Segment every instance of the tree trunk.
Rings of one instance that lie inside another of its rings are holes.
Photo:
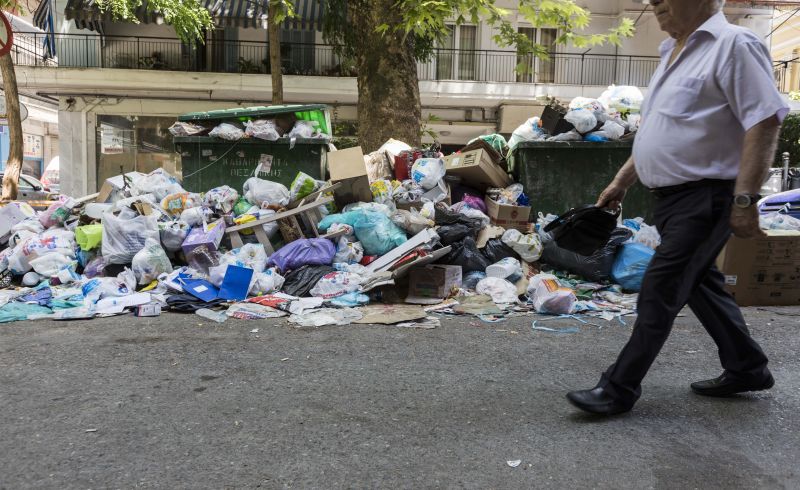
[[[2,188],[2,200],[13,200],[17,198],[19,176],[21,171],[23,160],[23,137],[19,95],[13,62],[10,53],[0,57],[0,74],[2,75],[6,101],[6,111],[8,122],[10,145],[8,159],[5,167]]]
[[[404,40],[402,34],[389,31],[384,35],[376,32],[376,28],[383,23],[394,26],[400,22],[401,16],[394,5],[397,0],[364,0],[348,2],[348,26],[359,31],[361,41],[356,58],[358,93],[358,131],[359,143],[365,153],[376,150],[392,137],[415,147],[421,144],[421,107],[416,63],[410,41]]]
[[[270,2],[268,13],[269,22],[268,31],[269,51],[271,72],[272,88],[272,104],[283,104],[283,92],[282,73],[280,32],[281,28],[280,24],[272,21],[277,14],[278,8],[277,4]]]

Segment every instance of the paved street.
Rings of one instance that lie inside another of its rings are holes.
[[[0,327],[0,488],[453,488],[800,488],[800,309],[770,308],[771,313],[751,308],[745,312],[752,329],[768,353],[777,384],[770,393],[721,400],[698,397],[689,392],[688,382],[720,374],[714,346],[690,313],[681,318],[644,385],[644,396],[632,413],[608,420],[580,414],[563,399],[566,390],[591,386],[629,336],[629,328],[612,323],[603,328],[582,325],[580,333],[565,335],[531,331],[531,317],[489,325],[471,317],[448,318],[434,331],[358,325],[297,330],[282,321],[211,323],[197,316],[168,314],[154,320],[122,317],[81,322],[23,322]],[[508,460],[522,460],[517,468],[508,467]]]

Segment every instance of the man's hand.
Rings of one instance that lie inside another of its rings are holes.
[[[627,188],[616,183],[617,182],[612,182],[600,195],[596,204],[597,207],[607,207],[613,209],[619,209],[627,191]]]
[[[731,213],[730,222],[731,228],[735,236],[745,239],[763,237],[767,234],[759,228],[759,213],[756,206],[751,206],[745,209],[733,205]]]

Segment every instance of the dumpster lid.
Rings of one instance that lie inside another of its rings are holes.
[[[261,145],[282,144],[288,146],[291,144],[291,139],[287,137],[282,137],[274,141],[265,140],[257,138],[243,138],[237,141],[232,141],[214,137],[204,136],[177,136],[173,138],[173,143],[177,144],[182,143],[226,144],[235,145]],[[323,138],[295,138],[295,144],[303,145],[308,144],[324,145],[327,147],[330,142],[330,137]]]
[[[181,122],[204,121],[213,121],[240,118],[242,117],[257,118],[264,116],[273,116],[282,114],[302,112],[318,110],[327,110],[329,107],[323,104],[309,104],[305,105],[297,104],[295,105],[284,105],[262,106],[252,107],[189,113],[179,116],[177,120]]]
[[[514,151],[522,149],[530,149],[557,148],[561,149],[571,147],[583,149],[590,148],[602,149],[629,148],[633,146],[633,140],[627,141],[615,141],[601,142],[579,141],[524,141],[519,143],[516,147]]]

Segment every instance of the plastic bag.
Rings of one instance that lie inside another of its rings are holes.
[[[245,182],[243,188],[245,194],[245,198],[250,202],[260,207],[264,207],[269,205],[286,206],[290,201],[290,194],[288,189],[281,184],[252,177]]]
[[[466,236],[460,240],[451,244],[452,249],[450,253],[441,258],[438,262],[442,264],[459,265],[462,267],[462,275],[474,271],[484,272],[490,263],[478,248],[474,238],[470,236]]]
[[[541,122],[539,117],[532,117],[513,131],[512,135],[508,141],[509,150],[513,150],[517,147],[519,143],[526,141],[544,140],[545,134],[541,126]]]
[[[615,141],[620,139],[625,134],[625,128],[613,121],[609,120],[604,123],[600,130],[590,133],[585,139],[588,141],[604,140],[605,141]]]
[[[246,122],[245,134],[248,136],[269,141],[275,141],[281,137],[277,130],[274,120],[254,120]]]
[[[70,215],[71,211],[75,204],[74,200],[70,198],[63,201],[57,202],[49,206],[47,210],[42,213],[39,217],[39,221],[45,228],[49,228],[57,226],[62,226]]]
[[[290,132],[287,136],[290,138],[313,138],[321,136],[317,128],[317,121],[310,121],[298,120]]]
[[[171,194],[182,193],[186,192],[177,180],[162,168],[158,168],[150,173],[133,181],[131,188],[131,194],[134,196],[140,196],[148,194],[152,194],[157,201],[159,202],[167,196]]]
[[[279,274],[275,269],[268,269],[263,272],[256,273],[250,287],[249,295],[258,296],[278,292],[282,288],[285,281],[284,277]]]
[[[267,253],[262,245],[258,244],[246,244],[242,247],[231,251],[237,262],[245,267],[253,269],[256,273],[260,273],[265,270],[268,259]]]
[[[164,273],[168,274],[173,271],[170,261],[158,240],[147,239],[143,248],[132,258],[132,269],[137,279],[139,284],[148,284],[158,278],[158,276]]]
[[[210,221],[211,215],[210,210],[198,207],[187,209],[180,214],[180,221],[184,222],[191,227],[199,226],[203,224],[204,220]]]
[[[202,204],[202,199],[199,194],[184,192],[177,193],[171,194],[163,198],[160,203],[161,207],[170,217],[179,217],[186,209],[195,208]]]
[[[226,123],[222,123],[211,130],[208,136],[222,139],[230,141],[236,141],[245,137],[245,132],[240,128],[232,124]]]
[[[76,263],[73,259],[59,253],[48,253],[30,261],[30,265],[36,273],[49,278],[58,274],[59,270],[65,266]]]
[[[582,141],[584,137],[574,129],[571,130],[548,138],[547,139],[548,142],[553,141]]]
[[[267,264],[269,266],[277,266],[279,270],[285,272],[296,269],[304,265],[330,265],[336,252],[336,248],[330,240],[322,238],[315,238],[313,239],[303,239],[297,240],[286,245],[270,257]]]
[[[301,297],[307,296],[309,292],[323,276],[335,271],[334,267],[326,266],[317,266],[305,265],[291,272],[285,276],[285,281],[282,289],[284,293],[292,296]]]
[[[487,241],[483,249],[481,249],[483,254],[490,263],[496,263],[507,258],[514,260],[518,262],[519,256],[512,248],[507,245],[499,238],[495,238]]]
[[[462,207],[459,211],[459,213],[467,217],[478,221],[482,228],[489,226],[490,222],[490,218],[485,214],[479,210],[468,207]]]
[[[396,225],[385,215],[373,212],[364,212],[360,218],[353,225],[356,236],[362,244],[364,251],[367,255],[383,255],[406,242],[407,238],[406,233]]]
[[[628,112],[639,112],[644,98],[640,88],[633,86],[619,86],[611,85],[601,95],[598,99],[605,107],[612,111],[623,113]]]
[[[126,296],[135,292],[136,284],[136,279],[134,273],[127,268],[115,278],[101,277],[97,277],[83,284],[81,291],[85,300],[85,304],[90,305],[105,297],[119,297]]]
[[[336,271],[329,273],[322,277],[310,291],[311,296],[327,299],[335,298],[350,293],[358,291],[361,285],[364,281],[363,277],[353,273]]]
[[[517,289],[515,285],[504,279],[495,277],[487,277],[478,282],[475,289],[478,294],[482,294],[489,295],[494,303],[499,304],[515,303],[518,302]]]
[[[445,169],[444,160],[437,158],[422,158],[415,161],[411,171],[411,177],[414,182],[419,185],[425,190],[429,190],[437,186],[441,180],[445,175]]]
[[[231,213],[239,197],[238,192],[229,186],[225,185],[220,187],[214,188],[207,192],[204,197],[204,203],[206,206],[226,214]]]
[[[373,202],[394,206],[394,197],[395,187],[392,181],[384,179],[374,181],[369,185],[373,196]],[[395,181],[399,187],[399,182]]]
[[[544,246],[544,250],[541,261],[556,268],[577,274],[588,280],[598,282],[605,281],[610,279],[617,252],[621,244],[629,240],[632,236],[632,232],[626,228],[618,228],[613,231],[608,243],[590,256],[584,256],[561,248],[553,241],[547,242]]]
[[[528,288],[528,293],[538,313],[553,314],[570,314],[574,312],[574,308],[577,301],[576,295],[572,289],[563,287],[555,276],[548,274],[538,274],[531,278]]]
[[[233,211],[236,216],[241,216],[247,214],[252,208],[253,210],[253,205],[242,196],[240,196],[235,205]]]
[[[496,134],[483,135],[475,138],[469,141],[466,145],[470,145],[475,142],[479,140],[485,141],[487,143],[500,154],[506,154],[506,149],[508,144],[504,136],[500,134]]]
[[[641,287],[642,280],[655,252],[653,249],[640,243],[626,243],[620,248],[612,269],[612,277],[616,283],[620,284],[624,290],[638,292]]]
[[[434,223],[432,220],[422,217],[419,213],[403,210],[398,210],[392,215],[391,219],[393,223],[407,232],[412,235],[415,235],[426,229],[434,227]]]
[[[84,268],[84,275],[88,278],[93,278],[99,276],[103,276],[105,268],[108,263],[106,261],[104,257],[99,256],[92,259],[88,262]]]
[[[165,250],[169,252],[176,252],[181,249],[181,246],[191,230],[191,227],[183,221],[176,220],[164,223],[159,223],[160,240]]]
[[[522,258],[525,262],[534,262],[540,259],[543,251],[543,245],[539,236],[535,234],[523,234],[515,229],[510,229],[505,231],[501,239],[503,243],[508,246]]]
[[[103,227],[100,223],[94,225],[88,225],[77,227],[75,231],[75,237],[78,245],[80,246],[81,250],[88,251],[96,248],[102,244],[102,235]]]
[[[522,270],[520,261],[512,257],[505,257],[487,267],[486,272],[487,277],[492,277],[497,278],[508,279],[515,282],[521,278]]]
[[[656,249],[661,243],[661,238],[655,226],[652,226],[642,223],[638,231],[635,232],[633,238],[634,242],[643,244],[652,249]],[[797,230],[800,231],[800,220],[793,218],[797,223],[795,224],[798,226]]]
[[[565,115],[564,119],[574,125],[577,132],[583,134],[591,132],[596,127],[598,122],[594,114],[586,109],[580,108],[571,110]]]
[[[290,201],[296,201],[305,197],[320,189],[323,183],[316,180],[303,172],[299,172],[293,181],[290,187]]]
[[[102,254],[109,264],[129,264],[134,257],[144,246],[148,238],[158,242],[159,234],[157,218],[154,214],[149,216],[140,216],[130,219],[122,219],[109,212],[103,215]]]
[[[348,238],[344,236],[340,238],[336,253],[333,259],[333,263],[342,263],[353,264],[358,263],[362,260],[364,253],[363,247],[360,242],[351,242]]]
[[[774,213],[763,214],[759,216],[760,228],[766,230],[789,230],[800,231],[800,220],[790,215],[777,212],[772,212]]]
[[[174,136],[183,137],[200,135],[207,130],[202,126],[194,124],[187,122],[176,122],[167,130]]]
[[[462,288],[470,290],[474,290],[479,282],[483,279],[487,277],[485,273],[480,271],[472,271],[465,275],[462,281]]]

